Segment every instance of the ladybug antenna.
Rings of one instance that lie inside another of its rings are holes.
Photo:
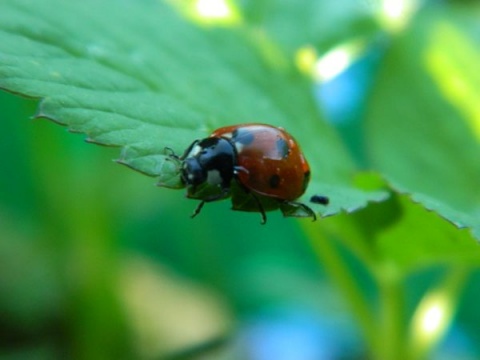
[[[170,158],[179,159],[179,158],[178,154],[177,156],[173,149],[169,147],[165,147],[164,149],[164,153],[170,160]]]

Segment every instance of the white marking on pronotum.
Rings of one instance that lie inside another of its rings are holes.
[[[219,171],[217,170],[209,170],[207,174],[207,180],[208,184],[213,185],[217,185],[222,183],[222,179]]]
[[[187,156],[188,157],[193,157],[197,155],[201,152],[203,148],[201,146],[197,145],[195,145],[190,151]]]

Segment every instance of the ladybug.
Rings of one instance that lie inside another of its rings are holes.
[[[311,175],[309,165],[295,139],[282,128],[260,123],[250,123],[223,127],[216,130],[207,138],[195,141],[188,147],[183,156],[178,157],[172,153],[170,156],[179,162],[180,181],[187,190],[186,197],[201,200],[191,217],[194,217],[200,213],[205,203],[224,199],[231,198],[233,210],[259,212],[262,218],[262,224],[266,224],[266,211],[280,209],[285,216],[308,216],[316,220],[316,213],[305,204],[295,201],[306,191]],[[312,196],[312,202],[326,205],[329,199],[322,196],[323,201],[318,201],[319,195]]]

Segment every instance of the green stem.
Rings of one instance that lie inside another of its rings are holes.
[[[372,310],[363,294],[362,290],[345,261],[339,253],[331,238],[327,236],[322,236],[318,229],[312,226],[305,226],[312,247],[319,258],[322,265],[345,296],[353,312],[356,317],[368,344],[374,349],[378,340],[378,335],[374,326],[375,322]]]
[[[378,327],[378,334],[381,339],[372,350],[374,359],[385,360],[405,359],[405,332],[403,318],[404,320],[404,294],[401,277],[393,271],[387,269],[383,269],[376,276],[379,289],[380,313],[380,321]]]

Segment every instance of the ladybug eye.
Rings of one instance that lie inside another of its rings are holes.
[[[184,183],[191,185],[196,185],[200,184],[206,180],[207,176],[206,172],[198,162],[196,158],[190,158],[185,160],[182,168],[182,172],[181,176]]]

